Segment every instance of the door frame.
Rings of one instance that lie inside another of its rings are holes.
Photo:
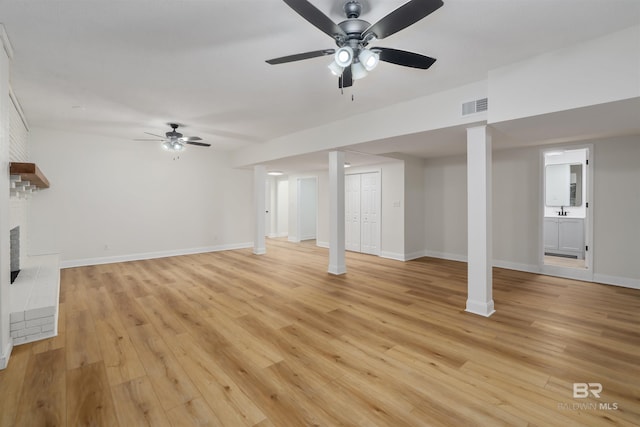
[[[540,149],[540,181],[538,220],[539,240],[538,244],[539,264],[540,272],[547,275],[593,282],[593,259],[594,249],[593,232],[594,180],[594,153],[593,144],[580,144],[572,145],[568,144],[566,145],[555,145],[545,146]],[[577,150],[586,148],[587,152],[586,156],[588,163],[585,169],[587,190],[585,203],[588,203],[584,219],[585,223],[584,244],[589,248],[585,252],[585,269],[581,269],[548,265],[544,264],[544,229],[545,207],[545,153],[553,151],[566,150]]]

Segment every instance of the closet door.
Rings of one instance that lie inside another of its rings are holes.
[[[361,175],[361,252],[365,253],[379,255],[379,210],[380,202],[379,179],[379,173],[367,173]]]
[[[347,250],[360,252],[361,248],[360,215],[360,192],[361,180],[360,175],[345,175],[345,249]]]

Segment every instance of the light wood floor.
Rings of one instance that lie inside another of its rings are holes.
[[[585,259],[568,258],[555,256],[544,255],[544,263],[547,265],[580,269],[586,269]]]
[[[347,255],[348,274],[336,278],[327,274],[327,250],[308,245],[269,240],[267,255],[257,256],[242,250],[62,270],[59,337],[14,348],[8,369],[0,372],[0,426],[261,426],[363,425],[370,426],[527,426],[559,426],[640,425],[640,291],[498,269],[494,273],[494,297],[497,311],[490,319],[465,313],[466,264],[426,258],[404,263],[353,253]],[[573,382],[602,384],[601,398],[573,399]]]

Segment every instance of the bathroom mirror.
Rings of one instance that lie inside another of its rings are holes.
[[[582,206],[582,164],[577,164],[554,164],[545,166],[545,204],[549,207],[555,207]]]

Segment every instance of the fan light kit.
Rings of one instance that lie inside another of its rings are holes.
[[[164,137],[153,133],[145,132],[147,134],[156,137],[151,139],[136,139],[136,141],[158,141],[162,142],[162,148],[167,151],[181,152],[185,150],[187,144],[192,145],[210,147],[211,144],[201,142],[202,138],[196,136],[184,137],[182,133],[177,132],[177,129],[180,125],[176,123],[167,123],[173,129],[165,133]]]
[[[428,69],[436,60],[430,57],[407,51],[381,47],[368,47],[369,43],[389,36],[419,21],[442,6],[442,0],[411,0],[388,14],[373,25],[359,18],[363,6],[357,1],[347,1],[343,8],[347,19],[337,24],[307,0],[284,0],[285,3],[310,23],[334,39],[338,49],[328,49],[308,52],[271,59],[265,62],[274,65],[308,59],[322,56],[333,55],[333,60],[328,66],[332,73],[339,77],[339,88],[352,87],[353,81],[366,77],[369,71],[375,69],[380,61],[413,68]]]

